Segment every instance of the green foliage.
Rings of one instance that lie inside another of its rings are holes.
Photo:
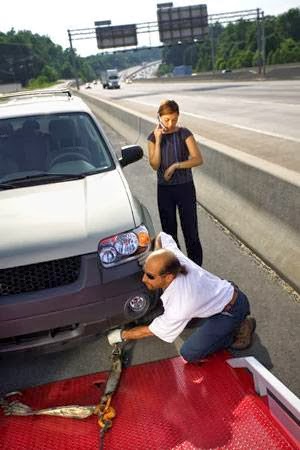
[[[196,70],[197,72],[204,71],[208,71],[213,69],[212,64],[212,60],[211,56],[212,52],[211,43],[208,39],[202,43],[197,44],[197,53]]]
[[[235,23],[229,23],[226,27],[219,23],[214,23],[209,26],[209,36],[203,42],[191,45],[174,45],[163,50],[163,63],[170,66],[174,65],[189,64],[198,72],[207,71],[211,71],[213,68],[218,70],[229,69],[236,69],[254,66],[262,62],[262,52],[257,48],[258,30],[256,21],[249,21],[241,20]],[[300,44],[300,8],[293,8],[287,12],[276,17],[270,16],[266,17],[264,23],[265,27],[266,49],[265,47],[266,60],[268,64],[278,64],[294,62],[300,62],[299,46]]]
[[[27,88],[30,89],[40,89],[50,87],[54,85],[56,83],[54,82],[49,82],[46,76],[40,75],[36,79],[28,81]]]
[[[295,41],[300,41],[300,8],[291,8],[287,13],[279,15],[277,20],[278,22],[278,28],[282,38],[291,38]]]
[[[56,70],[52,67],[48,65],[45,65],[42,70],[41,73],[40,77],[44,77],[47,81],[48,82],[55,82],[58,78],[58,74]]]
[[[66,63],[65,61],[61,68],[61,78],[64,79],[71,79],[75,78],[74,70],[71,64],[67,61]]]
[[[37,79],[38,84],[50,83],[56,81],[61,75],[61,69],[66,59],[63,51],[61,47],[56,45],[46,36],[41,36],[37,34],[33,34],[29,31],[20,31],[17,34],[14,29],[5,34],[0,33],[0,48],[2,57],[0,61],[0,82],[21,82],[24,87],[32,80]]]
[[[285,63],[300,62],[300,42],[295,42],[292,38],[288,38],[281,42],[279,47],[268,55],[268,64],[280,64]]]
[[[82,62],[79,73],[80,78],[85,82],[89,82],[95,79],[96,78],[96,74],[91,65],[86,62]]]
[[[173,71],[174,66],[172,65],[164,64],[160,64],[158,69],[157,74],[160,77],[162,77],[168,74]]]

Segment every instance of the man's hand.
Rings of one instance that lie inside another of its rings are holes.
[[[115,344],[122,342],[122,338],[121,333],[122,333],[122,329],[116,329],[112,331],[110,331],[107,335],[107,337],[109,344],[113,346]]]

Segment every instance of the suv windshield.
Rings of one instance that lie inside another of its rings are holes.
[[[0,120],[0,183],[21,178],[30,178],[40,173],[47,174],[86,175],[112,169],[114,165],[105,142],[92,118],[86,113],[66,113],[62,114],[39,115],[28,117],[19,117]],[[36,184],[40,179],[36,176]]]

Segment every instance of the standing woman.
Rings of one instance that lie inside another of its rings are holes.
[[[172,100],[166,100],[161,103],[158,111],[158,124],[154,131],[148,136],[148,143],[149,161],[152,168],[157,171],[158,186],[157,191],[158,206],[162,230],[173,237],[178,244],[176,210],[178,208],[180,220],[185,241],[188,257],[201,266],[202,264],[202,248],[198,234],[198,230],[195,187],[194,186],[191,168],[201,165],[203,161],[200,151],[193,135],[187,128],[177,126],[179,115],[179,108],[177,103]]]

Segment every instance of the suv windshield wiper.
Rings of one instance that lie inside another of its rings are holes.
[[[0,188],[5,189],[9,189],[14,188],[23,183],[30,184],[33,182],[40,180],[56,181],[61,180],[65,181],[77,179],[81,179],[86,177],[87,173],[75,174],[40,173],[38,174],[30,175],[14,179],[10,179],[5,182],[0,183]]]

